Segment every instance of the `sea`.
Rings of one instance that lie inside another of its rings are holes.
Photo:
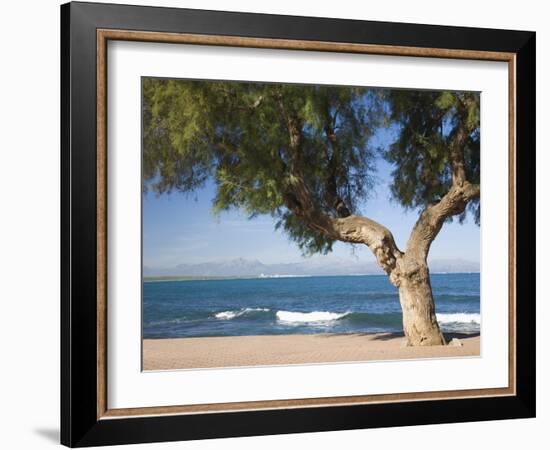
[[[143,338],[152,339],[190,337],[330,333],[402,332],[402,318],[397,289],[389,281],[386,275],[370,275],[366,276],[294,276],[241,279],[218,279],[163,281],[143,281]],[[436,307],[437,319],[444,332],[467,333],[480,333],[480,273],[453,273],[449,274],[431,274],[431,281]]]

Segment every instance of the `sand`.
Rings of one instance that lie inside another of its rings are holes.
[[[448,340],[454,337],[460,338],[461,346],[405,347],[403,335],[385,333],[371,334],[358,334],[271,335],[267,336],[207,337],[171,339],[144,339],[143,344],[143,370],[164,370],[202,368],[216,368],[245,366],[301,364],[409,359],[480,356],[480,335],[446,335]]]

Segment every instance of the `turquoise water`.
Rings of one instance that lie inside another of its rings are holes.
[[[153,338],[321,333],[388,332],[402,332],[401,312],[396,288],[389,283],[387,276],[345,276],[208,280],[148,282],[143,283],[143,338]],[[480,278],[477,274],[432,274],[431,279],[438,319],[443,331],[471,333],[480,332]]]

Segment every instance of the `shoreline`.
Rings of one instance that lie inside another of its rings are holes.
[[[304,364],[358,362],[436,358],[473,357],[480,356],[480,334],[445,333],[448,342],[454,338],[460,338],[461,346],[404,347],[405,340],[402,333],[357,333],[347,334],[326,333],[322,334],[298,334],[210,337],[198,337],[143,340],[143,371],[265,366]]]
[[[384,273],[367,273],[363,274],[359,273],[353,274],[329,275],[288,274],[273,275],[259,276],[261,275],[240,276],[209,276],[177,275],[155,276],[146,276],[141,279],[143,283],[167,282],[174,281],[209,281],[232,280],[247,280],[270,279],[306,278],[345,277],[363,277],[367,276],[384,277],[388,276]],[[448,275],[479,274],[481,273],[478,271],[471,271],[467,272],[431,272],[430,275]]]

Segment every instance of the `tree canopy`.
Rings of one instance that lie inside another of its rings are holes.
[[[439,201],[449,190],[452,183],[453,167],[451,159],[456,156],[457,149],[465,172],[465,179],[474,184],[480,184],[480,115],[479,94],[468,92],[393,90],[388,93],[389,120],[397,125],[399,131],[397,139],[384,152],[385,159],[394,165],[391,189],[393,197],[406,208],[424,207],[429,204]],[[479,198],[474,198],[467,207],[474,213],[475,220],[479,225]],[[465,217],[466,211],[459,217],[462,221]]]
[[[439,202],[455,182],[479,183],[479,95],[475,93],[372,89],[368,88],[261,83],[198,81],[145,78],[143,82],[143,162],[144,188],[160,194],[175,190],[190,194],[210,179],[215,182],[216,192],[213,201],[215,212],[237,207],[249,215],[270,214],[305,253],[328,252],[336,239],[353,242],[354,238],[337,233],[331,221],[356,215],[374,188],[376,150],[370,142],[378,127],[391,126],[397,130],[395,141],[381,151],[384,158],[394,166],[391,190],[393,198],[405,208],[420,208]],[[467,205],[479,221],[479,202],[475,195]],[[464,217],[466,210],[457,211]]]

